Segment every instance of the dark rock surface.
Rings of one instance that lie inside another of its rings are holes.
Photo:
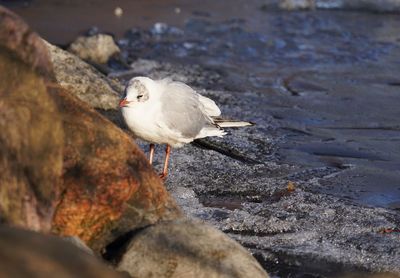
[[[0,222],[21,226],[40,231],[46,231],[50,229],[52,215],[61,189],[61,184],[63,133],[60,115],[53,100],[47,90],[46,85],[51,79],[51,65],[46,48],[39,37],[30,30],[28,26],[13,14],[0,6],[0,142]]]
[[[284,14],[270,12],[261,22],[269,28],[250,33],[245,27],[248,21],[240,19],[214,24],[206,20],[191,19],[182,30],[167,26],[157,35],[151,30],[133,29],[121,43],[122,53],[138,55],[142,59],[133,63],[133,70],[111,74],[123,79],[143,74],[159,78],[171,75],[198,88],[199,92],[214,99],[227,117],[255,121],[255,127],[234,130],[223,139],[208,139],[172,152],[171,170],[167,183],[169,189],[187,213],[210,222],[252,250],[269,271],[276,269],[281,276],[300,277],[307,275],[315,277],[336,275],[355,270],[370,271],[387,271],[399,274],[400,248],[399,234],[400,216],[398,212],[400,155],[398,145],[398,128],[399,109],[398,80],[400,49],[398,31],[400,21],[395,16],[337,12],[308,12]],[[163,155],[156,153],[160,165]]]
[[[0,268],[1,272],[0,276],[17,278],[36,277],[41,278],[52,277],[69,278],[67,277],[98,278],[116,278],[129,277],[129,275],[116,272],[99,260],[76,247],[70,243],[56,237],[37,233],[30,231],[2,226],[0,226]]]
[[[164,222],[145,229],[136,234],[129,244],[127,249],[117,267],[118,271],[126,271],[133,277],[157,277],[161,278],[186,277],[196,277],[200,278],[213,277],[239,278],[252,277],[269,277],[267,274],[246,249],[223,233],[205,224],[198,221],[178,220],[179,221]]]

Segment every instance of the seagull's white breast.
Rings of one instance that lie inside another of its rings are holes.
[[[147,103],[138,103],[132,106],[122,108],[122,114],[124,118],[126,123],[132,132],[138,137],[147,141],[154,143],[162,143],[160,136],[162,131],[157,123],[157,119],[159,118],[160,114],[161,105],[156,103],[152,105],[148,105]]]
[[[168,144],[175,147],[181,147],[185,143],[190,143],[193,139],[183,138],[181,134],[168,128],[164,123],[162,118],[161,103],[159,102],[149,102],[143,103],[138,103],[131,106],[122,108],[122,114],[127,125],[132,132],[139,138],[152,143],[161,144]]]

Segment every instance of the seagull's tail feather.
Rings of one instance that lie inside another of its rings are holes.
[[[255,123],[246,121],[233,120],[225,119],[217,117],[213,118],[213,120],[216,125],[221,128],[240,127],[251,126],[255,125]]]
[[[219,128],[215,127],[204,127],[196,137],[196,139],[213,136],[220,137],[222,137],[227,134],[226,133],[225,131]]]

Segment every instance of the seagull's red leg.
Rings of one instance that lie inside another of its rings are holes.
[[[150,148],[149,157],[149,161],[150,165],[152,165],[154,154],[155,149],[155,145],[154,144],[150,144],[149,146]]]
[[[167,177],[168,171],[168,164],[171,151],[171,146],[167,144],[166,147],[166,154],[164,164],[163,171],[161,175],[159,176],[163,179],[165,179]]]

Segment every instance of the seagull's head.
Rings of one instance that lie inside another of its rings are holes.
[[[149,87],[150,89],[153,81],[149,78],[145,77],[135,77],[129,81],[125,89],[123,98],[121,100],[119,104],[120,108],[127,107],[128,107],[136,105],[139,103],[143,103],[147,101],[150,97]]]

